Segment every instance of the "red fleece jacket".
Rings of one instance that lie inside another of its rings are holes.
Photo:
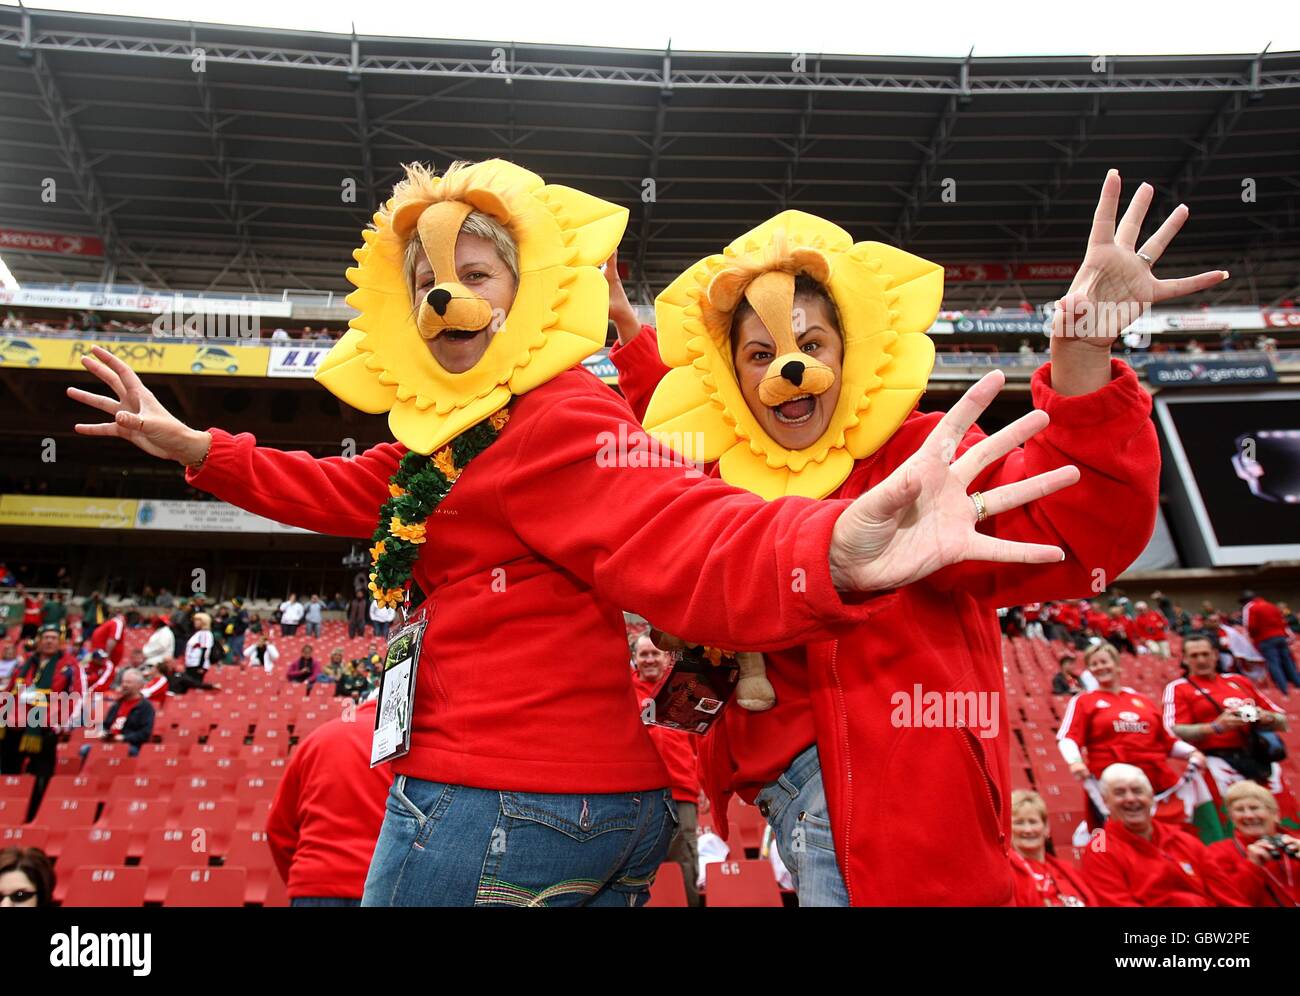
[[[392,775],[388,765],[369,768],[376,704],[372,701],[357,708],[350,722],[338,717],[309,734],[293,752],[268,817],[267,835],[272,854],[290,897],[360,898],[381,825]]]
[[[861,624],[878,609],[882,598],[841,600],[830,579],[828,553],[832,527],[848,502],[767,501],[714,480],[702,480],[680,467],[635,467],[603,459],[613,440],[642,433],[623,400],[589,373],[575,368],[518,398],[499,438],[461,473],[449,495],[430,517],[414,576],[432,604],[418,676],[411,753],[393,763],[396,772],[417,778],[491,789],[540,792],[623,792],[665,787],[669,777],[641,720],[627,671],[624,608],[654,619],[693,642],[735,646],[792,646]],[[211,452],[189,482],[259,515],[330,534],[370,538],[404,447],[383,443],[350,460],[256,447],[254,437],[213,430]],[[806,571],[806,590],[791,591],[794,570]]]
[[[730,708],[701,745],[701,774],[723,834],[729,794],[750,799],[813,742],[817,743],[837,851],[851,902],[856,905],[1007,905],[1014,897],[1009,862],[1009,746],[997,606],[1086,596],[1099,576],[1110,582],[1139,555],[1153,530],[1158,493],[1159,453],[1147,395],[1129,366],[1113,360],[1111,383],[1086,396],[1064,397],[1052,390],[1050,364],[1037,370],[1030,385],[1035,406],[1049,412],[1052,425],[977,477],[972,490],[986,491],[1073,462],[1082,479],[1072,488],[987,520],[981,529],[999,538],[1060,545],[1067,554],[1063,563],[1033,566],[971,562],[960,564],[877,600],[880,614],[848,635],[794,649],[768,647],[768,675],[777,693],[777,707],[758,714]],[[918,449],[942,415],[913,413],[875,454],[858,462],[848,478],[826,501],[856,497],[879,483]],[[665,370],[648,327],[628,345],[610,352],[632,406],[645,405]],[[938,693],[954,705],[982,706],[988,722],[981,730],[975,715],[937,727],[916,723],[918,698]],[[979,428],[970,429],[958,453],[984,438]],[[961,845],[955,847],[951,827],[962,827]]]
[[[1117,820],[1109,819],[1103,827],[1103,835],[1085,849],[1082,865],[1085,880],[1102,906],[1149,907],[1178,906],[1200,907],[1249,905],[1230,876],[1225,874],[1206,846],[1188,832],[1153,821],[1151,841],[1131,833]]]

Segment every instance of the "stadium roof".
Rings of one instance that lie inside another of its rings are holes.
[[[1226,266],[1236,278],[1204,299],[1209,303],[1274,303],[1299,293],[1300,52],[1194,56],[963,59],[653,51],[305,33],[0,7],[0,227],[94,235],[105,241],[107,260],[4,251],[18,280],[114,279],[159,289],[340,290],[358,230],[406,161],[500,156],[631,208],[623,253],[646,300],[689,264],[786,205],[833,218],[858,238],[891,242],[946,264],[1077,261],[1102,175],[1112,165],[1126,177],[1126,197],[1141,178],[1156,184],[1160,215],[1182,200],[1192,207],[1191,222],[1167,258],[1170,273]],[[946,307],[990,306],[1060,294],[1065,285],[997,279],[949,283]],[[54,203],[41,199],[47,177],[56,181]],[[955,201],[943,200],[944,180],[955,181]],[[357,188],[352,204],[342,196],[348,180]]]

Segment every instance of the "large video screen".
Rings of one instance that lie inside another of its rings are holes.
[[[1163,393],[1156,398],[1155,407],[1185,500],[1198,529],[1212,565],[1249,565],[1300,558],[1300,390]]]

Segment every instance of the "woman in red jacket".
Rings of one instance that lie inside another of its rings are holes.
[[[735,792],[760,806],[771,823],[803,904],[1008,904],[1014,894],[1008,865],[1009,773],[998,606],[1079,596],[1116,577],[1149,540],[1157,506],[1159,454],[1147,394],[1129,366],[1109,356],[1113,343],[1139,306],[1209,287],[1227,276],[1221,270],[1181,280],[1157,280],[1150,270],[1188,216],[1181,205],[1137,252],[1137,236],[1154,191],[1143,183],[1117,227],[1120,177],[1112,170],[1103,185],[1084,262],[1054,321],[1051,358],[1030,381],[1035,410],[1015,423],[1028,440],[1022,448],[985,461],[988,444],[977,428],[944,444],[960,464],[969,455],[981,461],[962,492],[1026,488],[1025,480],[1063,463],[1077,465],[1082,482],[980,526],[984,536],[1064,546],[1066,562],[1032,567],[959,566],[895,590],[872,623],[835,639],[789,649],[769,644],[767,675],[776,693],[776,707],[760,713],[730,708],[700,747],[705,787],[725,834],[726,797]],[[806,214],[785,211],[684,273],[657,300],[658,329],[640,328],[615,291],[613,309],[621,345],[610,353],[629,401],[652,431],[689,440],[723,479],[766,496],[805,494],[829,500],[851,499],[894,479],[926,444],[940,416],[914,411],[934,358],[927,336],[942,297],[942,268],[887,246],[853,242],[847,232]],[[946,709],[955,699],[985,704],[989,721],[978,730]],[[970,827],[962,848],[953,848],[940,827]],[[937,696],[945,707],[935,723],[924,704]]]
[[[1010,860],[1015,892],[1015,905],[1025,907],[1083,907],[1097,904],[1079,871],[1046,851],[1048,836],[1048,814],[1046,804],[1038,793],[1028,790],[1015,790],[1011,796],[1011,845]]]
[[[173,417],[125,364],[100,348],[84,363],[117,397],[70,389],[70,396],[112,416],[109,423],[77,426],[82,434],[121,438],[186,467],[188,482],[260,515],[327,534],[373,538],[371,590],[380,604],[399,605],[412,579],[428,594],[408,751],[394,761],[395,780],[366,888],[366,904],[641,904],[675,829],[668,775],[638,715],[626,664],[623,608],[654,618],[687,638],[718,645],[792,646],[833,635],[870,618],[890,596],[841,598],[839,591],[886,592],[964,559],[1042,563],[1062,560],[1059,548],[981,535],[967,487],[970,472],[1024,441],[1025,425],[994,435],[982,451],[955,465],[946,441],[960,438],[997,391],[997,379],[981,381],[945,419],[926,424],[932,437],[906,470],[855,502],[771,501],[667,467],[600,459],[610,441],[642,434],[623,400],[574,364],[604,344],[609,292],[598,268],[621,238],[627,211],[496,160],[449,169],[441,179],[413,166],[367,233],[350,276],[359,316],[322,365],[317,378],[348,402],[370,412],[387,411],[396,439],[355,456],[321,459],[259,447],[251,435],[195,430]],[[1040,480],[987,498],[990,515],[1071,483],[1075,471],[1044,468]]]
[[[1224,803],[1234,829],[1233,836],[1210,845],[1210,852],[1223,872],[1234,880],[1238,889],[1252,906],[1300,908],[1300,840],[1291,834],[1279,833],[1279,805],[1272,793],[1256,782],[1247,780],[1234,783],[1224,795]]]

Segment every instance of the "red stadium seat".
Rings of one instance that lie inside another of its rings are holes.
[[[732,841],[738,840],[741,847],[748,849],[756,849],[760,846],[763,833],[767,823],[757,807],[743,803],[738,796],[733,796],[728,807],[728,823],[732,833]]]
[[[688,901],[684,878],[680,864],[668,862],[660,865],[656,878],[650,889],[650,897],[646,905],[650,907],[688,907]]]
[[[708,907],[779,907],[783,905],[779,888],[774,878],[771,865],[765,860],[743,860],[710,863],[706,867],[706,894]]]
[[[267,777],[260,774],[255,774],[243,778],[236,784],[235,797],[238,802],[241,811],[250,811],[257,801],[274,799],[280,783],[281,777]]]
[[[273,800],[269,799],[261,799],[254,802],[251,810],[241,810],[236,823],[236,830],[265,830],[269,819],[269,814]]]
[[[50,779],[43,797],[43,805],[48,801],[74,798],[101,802],[107,795],[99,778],[88,775],[55,775]]]
[[[48,828],[37,824],[27,824],[20,826],[0,827],[0,849],[11,847],[24,848],[37,848],[45,851],[50,832]]]
[[[78,827],[68,831],[57,864],[57,881],[54,895],[56,902],[62,903],[64,894],[72,878],[72,872],[83,866],[109,866],[122,865],[126,862],[129,840],[129,832],[101,827]]]
[[[99,805],[98,801],[82,799],[45,799],[42,803],[35,820],[48,828],[50,832],[46,852],[51,858],[57,858],[62,851],[63,843],[70,830],[79,827],[88,827],[94,824]]]
[[[135,856],[142,853],[149,832],[165,825],[169,815],[169,799],[143,799],[113,798],[108,803],[99,825],[131,832],[128,854]]]
[[[232,787],[243,777],[247,763],[238,756],[228,756],[205,754],[191,759],[191,776],[205,777],[210,781],[217,781],[226,786]]]
[[[266,897],[263,906],[269,908],[282,908],[290,906],[290,900],[287,894],[287,886],[277,873],[273,872],[269,879]]]
[[[206,854],[224,854],[235,830],[238,817],[237,805],[234,801],[218,799],[190,799],[167,820],[170,826],[189,830],[202,829],[206,831]]]
[[[242,868],[248,873],[244,899],[245,903],[265,904],[271,879],[279,877],[267,840],[266,832],[259,830],[236,831],[225,857],[224,867]]]
[[[27,816],[30,805],[28,800],[0,797],[0,827],[19,827],[27,822]]]
[[[166,794],[174,783],[174,778],[137,774],[117,775],[113,780],[108,793],[108,797],[123,797],[141,799],[153,799]]]
[[[28,774],[17,774],[0,776],[0,798],[30,800],[35,781],[35,776]]]
[[[189,830],[159,827],[148,831],[141,858],[141,865],[148,870],[148,883],[144,901],[152,903],[162,903],[174,870],[179,867],[194,865],[205,856],[195,851],[196,836]]]
[[[72,872],[63,902],[64,907],[139,907],[146,901],[147,872],[145,868],[120,866],[109,867],[83,865]]]
[[[218,799],[232,795],[233,789],[233,780],[229,781],[223,777],[201,774],[192,774],[186,777],[179,778],[175,784],[171,796],[172,808],[176,809],[192,799]]]
[[[235,868],[190,866],[177,868],[173,870],[163,905],[169,907],[239,907],[243,905],[247,876],[243,868]]]

